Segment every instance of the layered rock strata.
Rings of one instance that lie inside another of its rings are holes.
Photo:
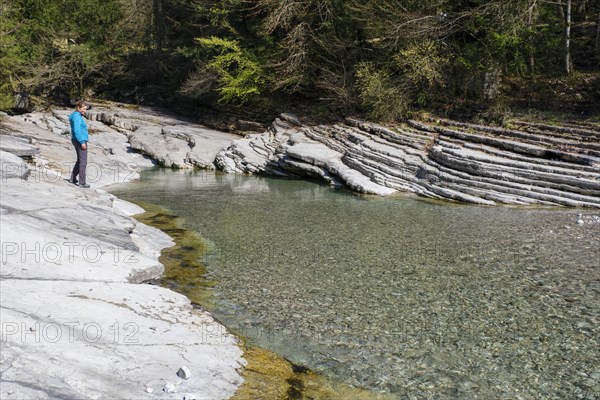
[[[407,124],[390,127],[385,127],[350,118],[339,124],[306,126],[292,116],[283,114],[268,131],[239,139],[218,154],[215,161],[219,168],[228,172],[260,173],[318,178],[333,185],[344,186],[359,192],[384,195],[399,191],[408,191],[427,197],[487,205],[502,204],[527,205],[532,204],[586,207],[600,207],[600,130],[570,126],[555,127],[518,121],[515,130],[435,119],[424,122],[409,120]]]

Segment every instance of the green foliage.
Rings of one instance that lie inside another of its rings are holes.
[[[408,110],[408,102],[404,95],[392,79],[389,71],[382,69],[376,69],[371,63],[362,63],[357,67],[356,78],[356,85],[362,105],[367,109],[370,117],[377,120],[392,121],[405,117]]]
[[[230,21],[230,17],[232,12],[235,7],[239,6],[240,1],[234,0],[230,0],[226,1],[223,1],[211,4],[206,10],[209,18],[212,25],[220,27],[225,30],[231,33],[236,33],[236,30]]]
[[[15,87],[12,76],[14,71],[19,68],[22,63],[23,57],[23,49],[17,45],[17,40],[15,36],[8,33],[15,31],[18,23],[10,3],[4,0],[0,4],[0,96],[0,110],[8,109],[12,106]]]
[[[47,0],[2,0],[1,6],[2,24],[0,35],[0,107],[5,109],[10,107],[13,92],[18,84],[24,84],[29,92],[43,94],[56,87],[61,87],[63,91],[81,95],[85,87],[93,86],[106,79],[113,70],[108,66],[112,61],[119,38],[114,29],[121,19],[121,9],[117,0],[100,1],[96,0],[65,0],[61,1]],[[126,40],[123,36],[121,44]]]
[[[392,61],[389,66],[377,69],[370,62],[364,62],[358,65],[356,76],[356,85],[362,105],[368,109],[371,118],[390,121],[405,118],[412,106],[425,106],[429,100],[437,91],[445,86],[444,73],[448,60],[440,54],[437,44],[431,40],[426,39],[420,42],[414,41],[391,57]]]
[[[413,108],[437,106],[450,107],[463,102],[489,103],[513,78],[554,78],[563,75],[565,55],[564,3],[526,0],[254,0],[0,0],[0,107],[5,108],[12,102],[14,89],[23,83],[31,94],[44,95],[57,88],[71,95],[81,95],[91,89],[128,93],[136,87],[137,95],[149,99],[180,96],[206,101],[239,104],[268,97],[279,98],[292,96],[319,102],[326,108],[340,110],[361,105],[376,119],[401,118]],[[596,36],[600,2],[573,0],[572,55],[575,71],[599,73],[600,59]]]
[[[443,72],[448,60],[440,55],[436,43],[431,40],[427,39],[421,42],[417,42],[413,43],[401,51],[393,57],[394,64],[400,69],[402,79],[405,89],[413,93],[413,98],[416,103],[422,106],[425,105],[432,89],[439,88],[445,86]]]
[[[492,32],[490,36],[490,44],[494,51],[494,59],[499,61],[504,60],[504,69],[505,71],[514,73],[520,75],[525,75],[527,71],[526,55],[525,52],[530,49],[528,45],[525,41],[527,37],[525,34],[506,33]]]
[[[249,52],[241,48],[237,41],[215,37],[208,38],[197,38],[198,42],[208,48],[217,52],[206,65],[206,68],[213,71],[218,76],[219,82],[218,92],[220,101],[227,103],[234,102],[232,103],[243,104],[259,95],[265,82],[265,75],[262,67],[252,56]]]

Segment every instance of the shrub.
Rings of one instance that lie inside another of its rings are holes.
[[[375,69],[373,65],[369,63],[361,63],[358,67],[356,74],[356,84],[359,94],[359,99],[362,104],[369,112],[369,117],[379,120],[388,121],[394,121],[405,117],[408,110],[408,101],[398,85],[392,80],[389,72],[384,69]]]
[[[232,102],[242,104],[255,97],[259,96],[265,83],[265,75],[262,67],[258,61],[247,51],[241,48],[237,41],[215,37],[207,38],[197,38],[197,41],[209,49],[218,52],[204,66],[205,72],[212,72],[217,75],[219,83],[217,90],[221,102],[228,103]]]

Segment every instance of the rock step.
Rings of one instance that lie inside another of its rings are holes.
[[[471,186],[467,183],[463,184],[451,181],[449,182],[445,182],[440,186],[442,187],[451,189],[457,192],[464,193],[474,197],[483,199],[491,202],[495,204],[499,203],[517,205],[531,205],[535,200],[526,198],[526,199],[516,196],[509,195],[495,191],[489,188],[484,189],[481,190],[475,187]],[[558,205],[553,203],[552,205]]]
[[[532,135],[538,135],[547,137],[552,138],[565,140],[571,140],[579,142],[583,144],[593,144],[598,143],[599,139],[594,136],[581,136],[562,132],[558,132],[542,130],[532,127],[526,128],[522,126],[522,131]]]
[[[331,137],[327,134],[327,136],[324,136],[320,133],[323,132],[319,127],[314,127],[310,129],[303,129],[302,132],[309,138],[319,143],[323,144],[329,148],[337,152],[342,153],[346,150],[346,147],[339,143],[339,141]]]
[[[264,141],[259,142],[261,143],[255,142],[250,142],[249,144],[255,152],[264,157],[268,158],[272,155],[273,151],[265,145]]]
[[[461,159],[450,157],[437,157],[435,155],[431,158],[436,162],[435,166],[446,174],[444,182],[459,179],[462,184],[469,183],[473,186],[538,200],[550,201],[559,204],[576,202],[590,206],[600,207],[600,198],[597,191],[589,191],[566,185],[555,184],[545,181],[523,178],[518,175],[518,171],[514,170],[509,173],[500,169],[496,170],[486,169],[468,170],[460,167]]]
[[[395,166],[402,168],[405,164],[405,160],[408,155],[401,148],[390,145],[386,143],[379,143],[369,139],[357,143],[349,138],[340,135],[336,138],[337,140],[335,146],[330,146],[337,148],[339,152],[346,153],[353,152],[358,155],[380,161],[388,165]]]
[[[592,207],[596,208],[599,206],[597,202],[584,197],[564,196],[563,192],[558,193],[554,192],[535,191],[530,187],[516,188],[517,184],[505,185],[500,185],[488,182],[485,178],[474,179],[470,176],[466,179],[458,177],[453,171],[449,172],[443,170],[437,171],[434,166],[432,170],[428,170],[428,179],[432,175],[437,177],[436,185],[463,193],[500,203],[521,205],[530,204],[559,205],[577,207]]]
[[[583,128],[576,126],[570,126],[560,125],[560,126],[537,123],[518,120],[513,120],[509,123],[519,126],[523,127],[525,129],[535,129],[536,132],[554,132],[560,134],[566,134],[576,135],[582,138],[588,138],[592,139],[596,141],[600,141],[600,126],[595,129],[587,128]]]
[[[467,173],[473,176],[483,176],[496,179],[500,181],[514,180],[515,182],[569,192],[574,194],[596,197],[600,198],[600,194],[599,187],[600,181],[580,180],[574,179],[556,174],[552,174],[540,175],[540,173],[529,173],[525,170],[517,168],[499,168],[471,159],[465,159],[459,155],[436,148],[430,154],[430,158],[439,164],[452,169]]]
[[[469,182],[465,182],[458,190],[470,191],[474,191],[484,198],[494,199],[496,202],[508,204],[515,204],[519,205],[530,204],[559,205],[573,207],[584,207],[597,208],[598,204],[576,199],[572,199],[565,197],[541,194],[536,194],[525,191],[517,191],[515,190],[510,192],[504,191],[496,191],[491,188],[487,188],[482,185],[481,190],[475,189],[471,186]],[[505,196],[504,193],[510,194],[510,196]]]
[[[408,127],[398,127],[394,129],[385,128],[363,123],[357,120],[347,118],[346,121],[351,129],[358,129],[363,132],[370,133],[379,137],[386,141],[400,145],[413,147],[418,150],[422,150],[425,145],[433,139],[433,136],[430,132],[422,131]]]
[[[363,159],[377,164],[383,167],[396,169],[401,172],[404,171],[411,174],[415,174],[423,161],[423,155],[421,154],[413,155],[404,153],[400,151],[396,153],[392,154],[385,152],[374,151],[367,146],[363,146],[360,148],[354,148],[346,151],[346,155],[352,156],[357,159]]]
[[[573,153],[557,150],[550,150],[541,146],[486,136],[473,134],[439,127],[433,128],[442,136],[446,136],[458,139],[463,141],[483,144],[505,150],[534,157],[545,159],[559,160],[577,164],[591,166],[600,165],[600,158],[581,154]]]
[[[32,158],[40,153],[40,149],[33,144],[33,139],[22,137],[8,135],[2,134],[0,137],[0,150],[6,152],[11,153],[19,157]]]
[[[413,184],[407,176],[405,180],[397,174],[386,173],[387,171],[383,171],[376,167],[373,167],[362,161],[349,157],[344,160],[349,167],[353,168],[372,179],[376,183],[398,190],[416,193],[428,197],[439,197],[436,195],[434,196],[433,193],[429,192],[423,187],[417,184]]]
[[[325,139],[318,136],[319,131],[317,128],[314,133],[308,132],[308,136],[312,139],[325,144],[330,148],[341,153],[352,149],[357,151],[358,147],[362,148],[366,157],[369,157],[371,153],[387,156],[398,161],[403,165],[403,160],[407,157],[415,156],[419,157],[423,155],[423,151],[417,146],[412,147],[399,145],[395,142],[390,142],[383,139],[379,136],[363,131],[358,131],[354,129],[349,130],[343,127],[341,127],[331,138]]]
[[[128,115],[127,117],[123,117],[122,114],[109,112],[90,112],[86,114],[88,119],[98,121],[103,123],[111,127],[116,127],[128,131],[132,133],[139,129],[143,124],[144,120],[137,119],[133,116]]]
[[[396,168],[392,168],[370,160],[358,155],[347,154],[343,160],[345,164],[370,177],[377,177],[381,182],[385,182],[385,186],[400,190],[407,190],[419,193],[423,192],[423,188],[419,185],[414,172],[407,170],[403,170]]]
[[[470,203],[482,205],[497,205],[496,201],[487,199],[479,196],[466,193],[467,191],[476,192],[476,191],[467,187],[463,188],[458,185],[454,185],[455,188],[447,187],[451,185],[442,186],[430,185],[432,184],[424,184],[425,188],[433,193],[440,198],[453,200],[466,203]]]
[[[372,137],[364,136],[364,141],[357,144],[355,140],[351,140],[343,132],[327,140],[317,137],[318,142],[326,144],[330,148],[346,155],[344,159],[347,164],[351,160],[363,160],[363,164],[367,164],[379,169],[387,171],[388,175],[400,177],[405,180],[407,176],[414,175],[422,162],[423,153],[409,148],[402,148],[385,142],[378,137]],[[396,182],[394,186],[389,186],[398,189],[405,184]],[[364,172],[358,166],[361,164],[353,164],[360,172]],[[405,153],[404,150],[409,150],[412,154]],[[372,173],[364,174],[368,176],[374,176]],[[353,131],[349,136],[356,135]]]
[[[399,153],[413,155],[420,155],[424,154],[425,146],[426,143],[422,142],[408,142],[408,144],[403,144],[398,141],[389,141],[382,137],[377,135],[371,135],[370,138],[371,141],[382,146],[376,146],[367,144],[363,144],[373,149],[381,149],[382,152],[386,148],[391,149],[390,153]]]
[[[600,157],[600,144],[593,142],[585,142],[561,138],[551,138],[538,135],[538,136],[530,134],[510,135],[506,134],[500,136],[509,137],[514,137],[521,143],[525,143],[544,147],[550,150],[570,152],[575,152],[596,157]],[[487,135],[491,137],[498,137],[498,135]],[[486,136],[486,131],[482,133]],[[516,133],[513,131],[509,131],[507,132]],[[475,132],[479,134],[480,132]]]
[[[380,184],[399,190],[409,191],[424,196],[439,199],[444,199],[435,193],[430,191],[420,183],[414,174],[409,173],[405,174],[396,170],[370,162],[363,158],[355,158],[351,156],[346,156],[343,161],[349,166],[357,170],[375,180]]]
[[[408,120],[408,124],[414,128],[429,132],[436,132],[441,136],[447,136],[465,142],[484,144],[501,149],[530,156],[538,157],[543,159],[558,160],[589,166],[600,165],[600,157],[578,153],[577,154],[556,149],[551,149],[535,144],[514,141],[506,139],[445,128],[439,126],[435,126],[412,120]],[[585,151],[594,153],[594,150],[585,150]]]
[[[598,174],[598,168],[584,165],[529,157],[482,144],[465,142],[460,140],[456,140],[452,138],[445,137],[438,141],[438,143],[450,147],[447,143],[450,143],[455,146],[462,147],[498,157],[523,162],[527,164],[529,169],[536,170],[539,168],[543,171],[547,169],[551,170],[553,167],[561,171],[572,171],[572,173],[576,175],[581,172],[593,176]]]
[[[511,173],[513,177],[521,177],[533,180],[545,182],[549,184],[558,184],[567,186],[574,190],[588,191],[592,195],[600,196],[600,181],[595,179],[592,175],[588,175],[584,176],[572,174],[567,170],[560,171],[556,174],[556,170],[550,172],[546,170],[533,172],[528,167],[527,163],[517,162],[507,162],[501,158],[493,158],[474,151],[463,149],[458,150],[436,146],[429,154],[430,157],[441,163],[451,163],[452,168],[471,173],[476,175],[482,172],[496,171],[501,174]]]
[[[23,180],[27,180],[31,172],[30,168],[25,161],[18,156],[12,153],[0,150],[0,179],[3,185],[7,184],[7,179],[12,178],[17,178]]]
[[[267,172],[280,176],[289,176],[315,178],[324,180],[325,182],[334,186],[345,186],[325,169],[311,164],[299,159],[288,156],[278,156],[277,161],[271,162],[265,170]]]
[[[465,124],[455,129],[415,121],[396,127],[385,127],[350,118],[341,124],[302,127],[288,119],[277,120],[266,134],[238,140],[226,151],[222,151],[217,158],[229,159],[222,164],[235,165],[235,170],[314,177],[335,185],[344,184],[354,190],[368,193],[387,194],[392,193],[388,189],[408,191],[429,197],[489,205],[501,203],[523,205],[534,204],[588,207],[600,207],[600,158],[584,153],[590,150],[589,143],[579,143],[569,152],[546,147],[570,142],[554,137],[533,140],[534,134],[521,132],[516,135],[499,135],[493,126],[489,132],[464,132]]]
[[[459,127],[465,129],[472,130],[476,132],[482,132],[494,134],[502,136],[534,141],[535,142],[547,140],[553,142],[559,143],[567,136],[579,140],[593,140],[597,143],[600,139],[600,132],[595,132],[591,130],[563,127],[557,128],[550,125],[545,125],[537,124],[538,132],[535,134],[499,127],[479,125],[443,119],[430,118],[429,120],[436,124],[451,127]]]

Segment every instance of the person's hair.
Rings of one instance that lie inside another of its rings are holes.
[[[77,109],[88,106],[88,104],[87,102],[83,100],[80,100],[76,102],[75,105]]]

